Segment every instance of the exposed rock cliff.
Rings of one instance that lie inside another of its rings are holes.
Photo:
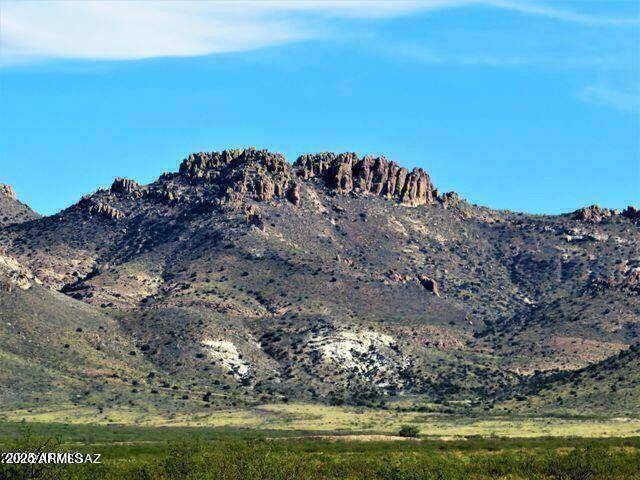
[[[572,213],[572,219],[577,220],[594,223],[599,223],[606,220],[618,217],[623,217],[632,220],[640,220],[640,211],[634,206],[628,206],[621,212],[615,209],[610,209],[601,207],[598,205],[592,205],[590,206],[584,207],[577,210]]]
[[[304,179],[317,177],[323,181],[327,187],[342,193],[352,192],[376,195],[396,199],[406,205],[413,206],[433,203],[433,186],[427,173],[420,168],[415,168],[412,172],[383,157],[364,156],[360,158],[354,153],[335,154],[331,153],[321,153],[319,154],[307,154],[298,158],[294,165],[299,176]]]
[[[180,175],[192,181],[201,181],[211,184],[216,184],[227,197],[232,198],[246,195],[260,201],[268,201],[284,196],[290,185],[292,179],[287,162],[282,155],[271,153],[265,150],[248,149],[244,150],[226,150],[221,152],[199,153],[193,154],[183,161],[179,170]]]
[[[117,177],[114,181],[111,187],[110,192],[118,194],[139,194],[135,196],[141,196],[141,187],[135,180]]]

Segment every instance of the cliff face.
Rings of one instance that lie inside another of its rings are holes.
[[[360,158],[354,153],[335,154],[331,153],[322,153],[304,155],[298,158],[294,165],[297,171],[298,176],[303,179],[318,178],[328,187],[342,193],[353,192],[393,198],[408,206],[428,205],[434,202],[433,187],[428,174],[423,170],[419,168],[410,171],[383,157],[377,157],[365,156]]]
[[[293,185],[289,166],[283,156],[279,154],[274,154],[264,150],[246,149],[248,150],[227,150],[220,152],[202,153],[192,154],[180,164],[179,174],[185,178],[195,182],[200,181],[218,186],[223,194],[229,197],[248,196],[260,201],[269,201],[275,198],[283,197]]]
[[[307,154],[298,158],[293,166],[289,165],[282,155],[252,149],[192,154],[183,161],[179,170],[180,175],[192,181],[199,181],[220,186],[227,195],[246,195],[260,201],[267,201],[288,195],[295,204],[299,189],[298,182],[313,179],[319,179],[325,187],[342,194],[351,193],[368,194],[397,200],[407,206],[429,205],[434,202],[434,188],[428,174],[420,167],[411,171],[383,157],[365,156],[361,158],[356,153],[331,153]]]

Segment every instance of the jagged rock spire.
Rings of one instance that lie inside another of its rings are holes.
[[[433,203],[433,192],[434,188],[427,173],[420,168],[415,168],[412,172],[383,157],[366,156],[359,158],[357,154],[353,153],[336,154],[332,153],[305,154],[297,159],[294,165],[300,178],[305,179],[317,177],[323,181],[328,188],[334,189],[342,193],[354,192],[377,195],[397,199],[406,205],[413,206]]]

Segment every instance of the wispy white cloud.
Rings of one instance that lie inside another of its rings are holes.
[[[606,17],[595,16],[551,6],[547,3],[539,3],[529,2],[525,0],[520,1],[500,0],[491,0],[483,3],[499,8],[516,11],[525,14],[541,16],[561,21],[577,23],[594,26],[638,26],[639,22],[638,18],[628,18]]]
[[[357,19],[379,19],[411,14],[421,11],[437,10],[474,5],[519,11],[525,14],[540,15],[560,20],[590,24],[626,24],[628,20],[600,19],[521,0],[402,0],[388,1],[312,0],[284,1],[274,0],[226,2],[174,0],[71,0],[36,1],[32,0],[0,0],[0,65],[41,59],[64,58],[110,60],[147,58],[169,56],[192,56],[248,50],[323,36],[330,18]]]
[[[290,19],[283,20],[260,10],[247,15],[244,7],[231,8],[225,4],[192,2],[120,1],[35,1],[7,2],[3,0],[1,24],[2,40],[2,55],[5,61],[35,58],[126,59],[134,59],[164,56],[190,56],[252,49],[306,38],[314,33],[310,28]]]
[[[624,111],[640,114],[640,92],[629,89],[625,90],[599,83],[585,87],[577,93],[577,97],[583,101],[595,105],[613,108]]]

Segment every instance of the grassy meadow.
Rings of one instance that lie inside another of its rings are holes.
[[[479,413],[451,414],[420,412],[401,404],[385,409],[293,403],[281,403],[231,409],[211,410],[196,410],[177,413],[121,407],[97,410],[89,407],[70,405],[46,409],[25,409],[0,412],[0,421],[76,424],[115,424],[151,427],[170,426],[181,426],[286,431],[354,433],[393,435],[405,424],[415,425],[423,436],[432,438],[473,436],[526,437],[557,436],[595,437],[621,437],[640,436],[640,419],[627,417],[612,418],[595,416],[587,417],[558,416],[552,417],[483,415]]]
[[[168,418],[134,411],[102,412],[109,421],[81,409],[3,412],[0,417],[0,451],[43,451],[100,453],[102,463],[77,465],[1,465],[0,479],[270,479],[443,479],[640,479],[640,420],[625,418],[550,418],[459,416],[404,411],[294,404],[261,405],[252,409],[221,411]],[[414,431],[415,437],[399,437],[403,425],[405,431]]]

